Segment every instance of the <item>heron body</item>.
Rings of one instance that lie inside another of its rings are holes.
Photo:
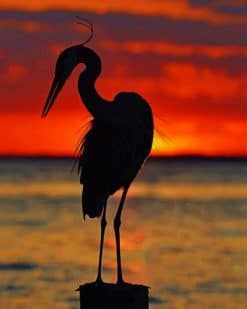
[[[85,137],[80,150],[79,164],[80,176],[80,181],[83,186],[82,202],[83,214],[92,217],[100,216],[103,208],[104,202],[121,187],[128,188],[143,164],[151,149],[152,133],[150,129],[152,125],[149,108],[145,101],[138,95],[130,93],[120,93],[114,100],[113,104],[120,105],[117,108],[121,109],[122,115],[126,115],[126,125],[122,124],[117,125],[112,124],[100,119],[95,118],[92,122],[91,128]],[[128,113],[134,108],[135,102],[137,102],[137,110],[136,115],[137,119],[135,120],[133,114],[128,117]],[[144,122],[139,120],[145,118]],[[124,103],[125,99],[127,103],[126,106]]]
[[[113,194],[122,187],[123,193],[114,222],[114,226],[116,238],[118,283],[123,283],[120,252],[120,236],[119,232],[121,213],[129,186],[137,174],[151,150],[153,137],[153,118],[151,109],[148,103],[139,95],[135,93],[125,92],[121,92],[117,94],[113,101],[108,101],[102,98],[98,93],[95,87],[95,82],[101,72],[101,62],[99,56],[91,49],[82,45],[77,45],[69,48],[62,52],[58,58],[56,66],[55,75],[42,115],[46,116],[67,79],[76,65],[80,63],[84,64],[85,68],[79,76],[78,85],[79,94],[86,108],[93,117],[90,128],[81,142],[79,153],[79,160],[78,167],[80,175],[80,182],[83,186],[82,195],[82,207],[84,218],[87,215],[91,218],[102,216],[101,225],[101,235],[98,274],[96,282],[102,283],[101,275],[102,255],[105,228],[106,224],[106,210],[108,197]]]

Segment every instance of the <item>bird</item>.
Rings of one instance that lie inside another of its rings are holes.
[[[46,117],[69,76],[78,64],[84,64],[84,68],[78,78],[78,92],[84,105],[92,117],[90,127],[80,142],[78,158],[78,170],[82,187],[82,209],[83,217],[96,218],[101,216],[101,231],[98,262],[98,271],[95,283],[99,285],[104,283],[102,279],[102,259],[105,230],[107,223],[106,219],[107,201],[117,190],[123,190],[114,220],[114,227],[116,246],[117,270],[117,279],[116,284],[127,284],[123,278],[121,258],[120,234],[121,216],[128,191],[131,184],[148,157],[152,147],[154,126],[152,110],[149,103],[140,95],[134,92],[119,92],[112,101],[107,100],[100,96],[95,86],[95,82],[101,73],[102,67],[100,56],[92,49],[84,45],[93,37],[93,26],[88,20],[82,19],[80,23],[89,28],[91,33],[88,39],[83,42],[65,49],[58,57],[56,64],[54,77],[41,116]]]

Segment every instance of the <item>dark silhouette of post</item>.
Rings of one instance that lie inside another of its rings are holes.
[[[76,290],[80,292],[80,309],[148,309],[148,287],[141,285],[123,284],[125,285],[110,284],[106,283],[99,285],[95,285],[93,282],[88,284],[82,285]]]

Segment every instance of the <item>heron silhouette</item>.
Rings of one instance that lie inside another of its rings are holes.
[[[80,175],[80,182],[83,186],[82,193],[82,208],[84,219],[87,214],[90,218],[101,217],[101,233],[98,266],[98,273],[95,284],[103,284],[101,273],[105,229],[107,224],[106,217],[107,199],[119,189],[123,190],[120,202],[114,220],[114,227],[116,244],[117,266],[117,284],[124,284],[121,262],[120,241],[120,233],[121,215],[129,187],[151,151],[153,136],[153,120],[152,111],[148,103],[138,94],[130,92],[121,92],[116,95],[113,101],[107,101],[100,96],[95,87],[95,82],[101,72],[101,59],[91,48],[84,46],[93,36],[93,27],[91,23],[83,20],[82,24],[88,27],[91,33],[88,39],[80,44],[65,49],[58,57],[55,69],[55,74],[42,114],[42,118],[47,115],[63,86],[75,67],[81,63],[86,67],[79,76],[78,85],[79,94],[85,106],[93,118],[90,128],[82,140],[79,149],[78,168]]]

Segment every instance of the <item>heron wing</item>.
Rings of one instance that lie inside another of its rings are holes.
[[[116,192],[119,188],[128,186],[136,175],[141,166],[143,159],[137,161],[135,157],[136,151],[133,147],[134,143],[132,142],[133,136],[130,134],[121,134],[121,130],[114,129],[96,120],[93,120],[92,126],[84,138],[80,148],[79,161],[80,183],[83,184],[82,205],[84,216],[87,214],[91,217],[100,216],[105,202],[110,195]]]
[[[141,112],[141,104],[138,111],[129,110],[129,119],[127,111],[122,117],[126,117],[126,126],[122,125],[116,126],[95,118],[92,122],[91,127],[83,139],[81,145],[79,153],[79,165],[80,181],[83,186],[83,192],[82,203],[84,215],[88,214],[91,216],[99,216],[108,197],[122,187],[128,187],[138,172],[150,151],[152,143],[153,129],[152,116],[146,108],[146,104],[144,101],[145,108],[143,113],[138,113],[139,109]],[[133,122],[133,111],[137,116]],[[123,98],[121,94],[118,99]],[[136,96],[130,96],[136,98],[141,99]],[[128,107],[132,107],[129,103]]]

